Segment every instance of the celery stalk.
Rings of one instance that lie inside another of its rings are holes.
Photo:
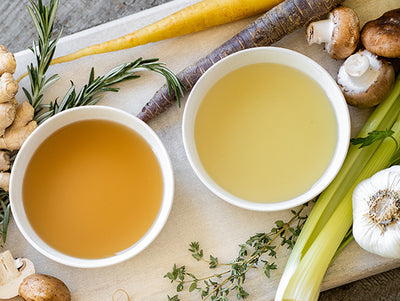
[[[313,242],[307,252],[301,260],[295,272],[289,282],[283,295],[283,300],[317,300],[319,293],[321,284],[326,271],[341,242],[346,234],[352,223],[352,193],[355,187],[363,180],[370,177],[380,170],[389,167],[391,158],[395,150],[396,146],[392,139],[386,139],[381,143],[360,174],[352,184],[350,188],[322,230]],[[400,121],[396,121],[392,128],[395,133],[393,136],[396,140],[400,140]]]
[[[376,143],[366,148],[360,149],[357,146],[351,145],[346,158],[341,169],[336,177],[319,198],[312,211],[310,216],[318,216],[318,218],[313,217],[313,219],[320,222],[312,227],[314,232],[311,235],[311,240],[308,239],[309,242],[316,236],[324,225],[326,221],[335,209],[354,180],[359,174],[380,143]],[[383,130],[392,126],[396,119],[400,111],[400,100],[397,98],[400,94],[400,79],[399,77],[392,92],[387,98],[371,115],[359,133],[358,137],[366,136],[370,132],[374,130]],[[308,244],[306,248],[310,245]]]
[[[302,257],[307,251],[341,201],[344,197],[356,178],[359,176],[365,165],[374,153],[378,147],[380,143],[376,143],[366,148],[360,149],[356,146],[350,146],[349,151],[341,169],[336,177],[320,196],[313,208],[289,258],[280,282],[277,292],[275,300],[281,300],[283,292]],[[398,78],[392,91],[385,101],[380,104],[374,111],[358,134],[359,138],[365,136],[370,132],[374,130],[383,130],[392,126],[400,111],[400,78]]]

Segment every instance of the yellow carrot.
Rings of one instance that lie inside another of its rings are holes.
[[[271,45],[290,33],[303,27],[313,20],[318,19],[343,2],[345,0],[285,0],[269,10],[251,23],[248,26],[198,61],[183,70],[176,75],[182,83],[185,91],[189,92],[203,73],[207,70],[214,64],[223,58],[238,51],[254,47],[265,46]],[[167,85],[163,85],[154,95],[136,116],[147,123],[157,116],[168,109],[176,100],[175,93]]]
[[[84,56],[115,51],[130,48],[179,36],[203,30],[215,26],[231,22],[262,13],[268,10],[284,0],[203,0],[185,8],[156,22],[131,33],[109,41],[87,47],[70,54],[54,59],[51,64],[55,64],[74,60]]]

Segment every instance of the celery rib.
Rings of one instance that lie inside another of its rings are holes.
[[[320,196],[317,201],[308,218],[289,258],[281,279],[277,292],[275,300],[282,300],[285,291],[294,273],[298,273],[297,270],[308,250],[312,247],[314,242],[321,234],[327,222],[337,209],[350,189],[351,193],[356,179],[360,177],[372,158],[383,143],[381,143],[375,143],[366,148],[360,149],[355,146],[350,146],[347,156],[340,171],[336,177]],[[375,130],[382,130],[392,127],[396,120],[400,111],[400,76],[396,82],[391,94],[376,108],[360,131],[357,137],[362,137]],[[352,219],[350,219],[350,224],[348,225],[344,235],[340,235],[342,240],[350,227]],[[334,249],[334,253],[336,252],[338,245]],[[323,274],[325,273],[326,267]]]
[[[355,187],[363,180],[370,177],[380,170],[387,168],[396,146],[391,139],[386,139],[380,145],[358,177],[354,182],[337,208],[309,249],[299,264],[296,272],[290,280],[283,296],[283,300],[317,300],[321,284],[326,271],[341,242],[346,234],[352,223],[352,193]],[[392,129],[395,133],[393,137],[397,140],[400,139],[400,121],[396,121]]]

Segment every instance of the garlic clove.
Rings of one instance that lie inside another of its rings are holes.
[[[365,180],[358,184],[353,193],[353,235],[356,241],[363,249],[381,256],[391,258],[400,258],[400,166],[393,166],[393,167],[380,171],[370,178]]]

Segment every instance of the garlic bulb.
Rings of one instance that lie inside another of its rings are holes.
[[[378,254],[383,257],[394,258],[400,258],[400,166],[393,166],[375,174],[370,178],[365,180],[358,184],[353,193],[353,235],[358,244],[364,249],[372,253]]]

